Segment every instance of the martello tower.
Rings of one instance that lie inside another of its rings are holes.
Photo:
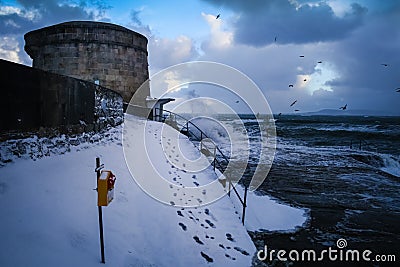
[[[129,102],[132,96],[142,83],[148,79],[147,38],[141,34],[120,26],[108,23],[85,21],[72,21],[51,26],[29,32],[25,36],[25,50],[33,60],[33,67],[47,71],[80,79],[94,82],[118,92],[122,95],[124,102]],[[143,99],[143,103],[136,103],[144,105],[144,99],[150,95],[149,88],[140,99]]]

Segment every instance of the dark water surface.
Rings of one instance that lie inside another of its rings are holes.
[[[400,117],[322,116],[286,116],[276,117],[277,147],[271,170],[258,191],[271,196],[284,203],[297,207],[308,208],[310,211],[308,224],[294,233],[263,232],[250,233],[258,249],[263,249],[266,244],[270,250],[313,249],[321,251],[330,247],[336,248],[336,242],[340,237],[347,240],[347,249],[371,250],[374,254],[395,255],[399,264],[400,260]],[[243,149],[250,149],[250,158],[247,171],[243,180],[246,184],[251,177],[251,170],[268,159],[259,158],[259,130],[267,132],[270,125],[270,118],[241,116],[250,139],[250,147],[243,141]],[[385,266],[391,263],[373,262],[337,262],[326,261],[312,263],[316,265],[339,266]],[[229,144],[223,142],[226,134],[211,127],[206,130],[224,151],[229,154]],[[235,129],[237,121],[229,116],[219,116],[220,119]],[[265,261],[268,265],[285,266],[289,262]],[[294,266],[308,266],[311,262],[295,262]],[[264,266],[266,264],[255,260],[254,265]],[[238,157],[231,160],[243,160]]]

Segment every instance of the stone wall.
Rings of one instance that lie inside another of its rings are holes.
[[[29,32],[24,36],[25,40],[25,50],[33,60],[33,67],[52,72],[93,82],[98,81],[101,86],[115,90],[123,96],[124,102],[129,102],[132,96],[139,86],[148,79],[147,44],[147,38],[138,33],[117,25],[106,23],[83,21],[73,21],[59,24]],[[137,103],[144,106],[144,98],[142,103]],[[149,90],[146,94],[151,95]]]
[[[109,125],[114,126],[123,122],[122,98],[118,93],[93,83],[44,71],[0,59],[0,72],[4,78],[0,91],[2,102],[0,106],[0,134],[10,136],[10,132],[23,132],[36,131],[43,127],[48,128],[58,128],[68,126],[78,126],[67,128],[77,132],[98,130]],[[47,131],[42,128],[41,131]]]
[[[123,101],[122,96],[115,92],[106,88],[100,86],[96,86],[95,95],[95,130],[105,128],[108,126],[114,126],[118,125],[122,123],[124,119],[123,114]]]

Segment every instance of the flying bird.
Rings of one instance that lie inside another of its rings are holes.
[[[219,13],[216,17],[216,19],[219,19],[220,18],[220,14]]]
[[[275,43],[277,40],[277,36],[275,36],[274,41]]]
[[[397,87],[396,92],[400,92],[400,88],[398,88]]]
[[[292,106],[298,101],[296,99],[294,102],[289,105]]]
[[[321,61],[316,62],[320,64],[323,62]]]
[[[236,103],[239,103],[239,100],[237,100]]]
[[[293,87],[293,84],[289,84],[289,87]]]
[[[293,110],[296,112],[301,111],[298,109]]]
[[[380,65],[387,67],[388,65],[389,64],[383,63]]]
[[[305,82],[308,80],[306,79],[302,80]]]
[[[303,55],[298,56],[304,58],[304,55]]]
[[[346,110],[347,108],[347,104],[345,104],[345,105],[339,108],[339,109]]]

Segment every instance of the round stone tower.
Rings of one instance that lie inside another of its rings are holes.
[[[124,102],[129,102],[132,96],[142,83],[148,79],[147,40],[145,36],[121,26],[108,23],[85,21],[71,21],[28,32],[25,36],[25,50],[33,60],[33,67],[55,73],[93,82],[116,91],[122,95]],[[145,98],[150,95],[150,90],[142,95],[143,103],[136,103],[144,106]]]

